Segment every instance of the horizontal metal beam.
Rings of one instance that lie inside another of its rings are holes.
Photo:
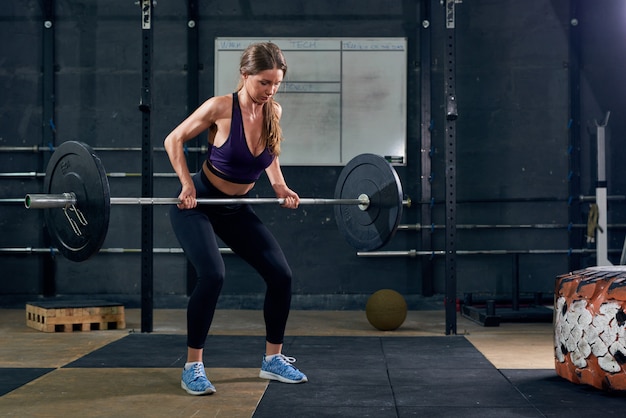
[[[497,255],[528,254],[541,254],[548,255],[552,254],[556,255],[561,254],[565,255],[574,254],[596,254],[596,249],[531,249],[527,250],[456,250],[455,255]],[[441,250],[425,251],[420,251],[412,249],[405,251],[379,251],[357,252],[357,256],[362,257],[406,257],[429,256],[441,256],[446,255],[446,251]],[[621,253],[622,250],[611,249],[609,253]]]
[[[579,197],[579,201],[583,202],[596,201],[596,195],[590,196],[592,195],[580,195]],[[609,200],[618,201],[622,201],[626,200],[626,195],[609,195],[611,196],[606,196],[606,199]]]
[[[33,146],[0,146],[0,152],[30,152],[34,153],[41,152],[54,152],[56,148],[45,146],[35,145]],[[95,151],[141,151],[142,147],[91,147]],[[197,152],[204,153],[208,152],[208,146],[202,146],[200,147],[186,147],[185,152]],[[154,147],[152,151],[159,152],[165,152],[165,147]]]
[[[597,198],[594,196],[579,195],[576,197],[571,196],[566,198],[564,197],[519,197],[501,198],[497,197],[493,198],[469,198],[461,200],[457,200],[457,204],[490,204],[513,203],[541,203],[564,202],[570,203],[577,202],[593,201]],[[418,201],[417,203],[421,205],[441,205],[445,204],[445,201],[437,200],[433,200],[427,201]],[[609,195],[606,199],[616,201],[626,201],[626,195]]]
[[[0,173],[0,178],[28,178],[45,177],[45,173],[30,171],[32,172],[10,172]]]
[[[569,250],[551,249],[543,250],[457,250],[456,255],[501,255],[524,254],[543,254],[547,255],[554,254],[591,254],[595,253],[595,249],[573,249]],[[383,251],[357,252],[358,257],[406,257],[429,256],[438,256],[445,255],[445,251],[440,250],[432,251],[418,251],[413,249],[406,251]],[[43,254],[58,253],[57,248],[13,247],[0,248],[0,254],[4,254],[8,255],[13,254]],[[120,248],[113,247],[109,248],[100,248],[99,253],[118,254],[140,254],[142,249],[136,248]],[[154,254],[184,254],[183,248],[153,248]],[[220,253],[225,254],[234,254],[230,248],[219,248]],[[610,249],[609,253],[621,253],[622,249]]]
[[[23,198],[22,198],[0,198],[0,204],[22,204],[23,206],[24,200]]]
[[[0,249],[0,254],[43,254],[58,253],[57,249],[52,247],[48,248],[20,247],[5,247]],[[142,250],[139,248],[100,248],[99,253],[122,254],[140,254]],[[153,248],[153,253],[168,254],[183,254],[184,252],[182,248]],[[219,248],[220,253],[225,254],[235,254],[231,249],[226,247],[227,248]]]
[[[34,178],[45,177],[45,173],[39,172],[34,172],[12,172],[0,173],[0,178]],[[107,177],[135,177],[139,178],[143,177],[141,173],[127,172],[109,172],[111,173],[106,173]],[[162,177],[173,178],[177,177],[177,174],[173,172],[166,172],[162,173],[156,172],[151,175],[154,177]]]
[[[467,230],[476,229],[563,229],[588,228],[588,224],[457,224],[457,229],[463,229]],[[445,229],[445,225],[437,224],[430,225],[414,224],[402,224],[398,226],[397,230],[412,231],[432,230],[439,229]],[[626,228],[626,224],[618,223],[620,224],[608,224],[608,228]]]

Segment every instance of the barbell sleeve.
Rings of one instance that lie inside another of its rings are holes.
[[[66,208],[72,205],[77,205],[77,199],[75,193],[62,193],[60,194],[27,194],[25,198],[24,203],[26,208],[40,209],[51,208]]]

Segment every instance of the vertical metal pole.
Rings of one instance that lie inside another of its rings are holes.
[[[152,166],[151,121],[151,102],[153,35],[153,0],[141,0],[142,54],[142,82],[139,108],[142,114],[142,197],[153,197]],[[141,212],[142,217],[141,232],[141,243],[142,247],[141,258],[141,332],[153,332],[153,205],[142,205]]]
[[[55,0],[43,0],[42,66],[43,71],[42,84],[43,98],[42,107],[42,146],[46,147],[55,145],[55,47]],[[42,279],[41,288],[43,296],[53,296],[56,294],[55,263],[52,251],[42,259]],[[45,225],[42,231],[42,241],[44,246],[51,247],[51,238]],[[46,167],[49,156],[45,153],[40,153],[40,163],[41,167]]]
[[[597,144],[597,172],[596,195],[596,203],[598,207],[598,227],[596,230],[596,261],[598,266],[609,266],[613,264],[608,259],[608,243],[607,214],[608,210],[607,205],[607,190],[606,167],[606,149],[605,132],[611,112],[607,112],[605,119],[599,124],[596,120]]]
[[[520,293],[519,286],[519,254],[513,254],[512,271],[512,311],[519,312],[519,291]]]
[[[570,224],[580,223],[581,218],[581,206],[577,198],[581,193],[580,169],[581,165],[580,153],[581,147],[581,135],[580,76],[581,42],[580,25],[578,19],[578,6],[579,0],[570,0],[569,59],[569,85],[570,107],[569,136],[569,170],[568,177],[569,195],[568,216]],[[569,234],[569,248],[583,248],[583,231],[574,229]],[[581,256],[575,253],[569,256],[569,270],[574,271],[581,268]]]
[[[190,115],[199,104],[199,43],[198,22],[199,18],[198,7],[198,0],[188,0],[187,5],[187,113]],[[197,279],[197,275],[195,269],[191,263],[187,260],[187,296],[191,295],[195,286]],[[201,165],[202,157],[201,153],[194,153],[195,158],[189,162],[190,169],[194,170],[198,170]],[[201,146],[199,136],[193,140],[197,147]]]
[[[43,66],[43,77],[42,81],[43,93],[43,115],[42,119],[43,146],[54,145],[55,137],[55,127],[54,123],[55,113],[55,79],[54,75],[55,45],[55,4],[54,0],[44,0],[43,5]]]
[[[195,110],[199,103],[199,94],[198,90],[199,84],[199,43],[198,22],[199,18],[198,7],[198,0],[188,0],[187,43],[187,105],[189,114]]]
[[[446,0],[445,9],[446,34],[445,39],[444,76],[444,91],[446,107],[445,126],[445,166],[446,196],[445,209],[446,213],[445,262],[445,297],[446,335],[457,334],[456,307],[456,120],[458,116],[455,90],[455,0]]]
[[[432,114],[431,93],[431,17],[431,0],[425,0],[420,2],[421,31],[420,36],[420,66],[421,76],[420,83],[421,97],[420,101],[421,105],[421,194],[420,199],[421,205],[421,223],[426,226],[432,224],[432,177],[431,156],[432,152],[431,127]],[[434,293],[433,272],[433,259],[422,258],[422,295],[431,297]],[[432,231],[427,228],[421,228],[421,250],[432,250]]]

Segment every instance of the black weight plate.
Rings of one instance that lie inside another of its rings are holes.
[[[367,210],[361,210],[359,205],[335,205],[335,213],[338,229],[350,245],[359,251],[371,251],[379,248],[387,244],[394,234],[399,224],[402,215],[403,203],[403,194],[401,184],[395,169],[383,157],[373,154],[361,154],[350,160],[340,173],[337,183],[334,198],[339,199],[357,199],[362,194],[366,194],[370,200],[370,204]]]
[[[74,141],[69,141],[60,145],[52,155],[47,167],[44,186],[44,194],[75,193],[77,201],[75,212],[72,208],[50,208],[44,209],[45,221],[54,244],[65,258],[78,262],[84,261],[100,250],[107,233],[110,214],[110,191],[107,177],[101,161],[89,146],[83,143]],[[75,228],[71,225],[70,218],[74,222]]]

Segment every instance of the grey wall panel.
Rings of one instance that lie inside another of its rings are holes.
[[[457,8],[456,61],[459,116],[457,124],[457,224],[506,224],[543,223],[568,224],[568,177],[573,168],[580,177],[583,190],[592,194],[595,184],[595,136],[587,127],[611,109],[608,143],[609,193],[626,194],[626,181],[621,162],[625,157],[626,118],[621,115],[626,95],[620,93],[624,34],[616,16],[623,16],[622,3],[616,0],[581,4],[582,56],[582,149],[569,150],[569,0],[498,1],[464,1]],[[141,146],[141,115],[139,111],[141,44],[138,7],[133,2],[57,0],[55,133],[58,141],[81,140],[99,147]],[[405,190],[414,200],[419,196],[419,64],[414,54],[419,43],[418,4],[410,1],[379,2],[374,0],[334,2],[200,2],[199,95],[201,101],[213,94],[214,43],[215,37],[408,37],[407,166],[397,168]],[[339,237],[331,207],[304,207],[294,211],[261,206],[257,211],[283,244],[294,271],[295,302],[308,307],[345,307],[382,287],[394,288],[415,299],[421,295],[421,263],[432,262],[426,257],[361,258]],[[41,57],[42,13],[39,2],[12,2],[2,9],[0,25],[2,68],[0,72],[0,146],[40,145],[42,137]],[[159,147],[169,131],[194,109],[186,109],[186,7],[184,2],[159,2],[155,8],[152,146]],[[101,254],[82,264],[56,259],[57,294],[92,295],[138,301],[140,273],[139,254]],[[443,96],[443,13],[438,2],[432,1],[432,122],[432,163],[433,223],[444,225]],[[568,230],[493,230],[458,230],[458,249],[568,249]],[[511,289],[511,255],[458,256],[458,293],[508,294]],[[38,295],[41,291],[41,256],[0,255],[0,295]],[[40,246],[42,216],[13,205],[0,205],[0,246]],[[153,286],[158,303],[184,305],[186,294],[186,264],[181,254],[156,254]],[[520,292],[552,292],[554,275],[568,271],[568,255],[520,255]],[[259,306],[264,287],[260,278],[235,256],[224,255],[228,267],[223,301],[231,306]],[[283,167],[288,184],[305,197],[331,197],[341,167],[289,167]],[[140,248],[140,211],[138,207],[114,207],[104,247]],[[0,152],[0,172],[41,171],[46,154]],[[140,152],[98,152],[108,172],[141,172]],[[165,208],[154,208],[155,247],[178,247]],[[42,179],[0,179],[1,198],[14,198],[41,189]],[[111,177],[110,182],[113,196],[133,196],[141,193],[141,180],[135,177]],[[400,231],[384,250],[422,250],[419,231]],[[154,178],[155,196],[174,196],[178,187],[176,178]],[[435,293],[444,292],[443,258],[432,258]],[[609,205],[609,222],[625,223],[625,203],[615,202]],[[154,172],[172,171],[164,152],[154,153]],[[402,223],[419,223],[419,204],[405,211]],[[624,231],[617,228],[610,233],[610,247],[622,247]],[[272,196],[265,178],[256,185],[253,195]],[[445,245],[442,229],[432,231],[433,250]],[[581,167],[569,167],[571,152],[580,153]],[[581,205],[580,217],[571,221],[586,223],[588,205]],[[584,256],[583,263],[594,264],[594,256]]]

